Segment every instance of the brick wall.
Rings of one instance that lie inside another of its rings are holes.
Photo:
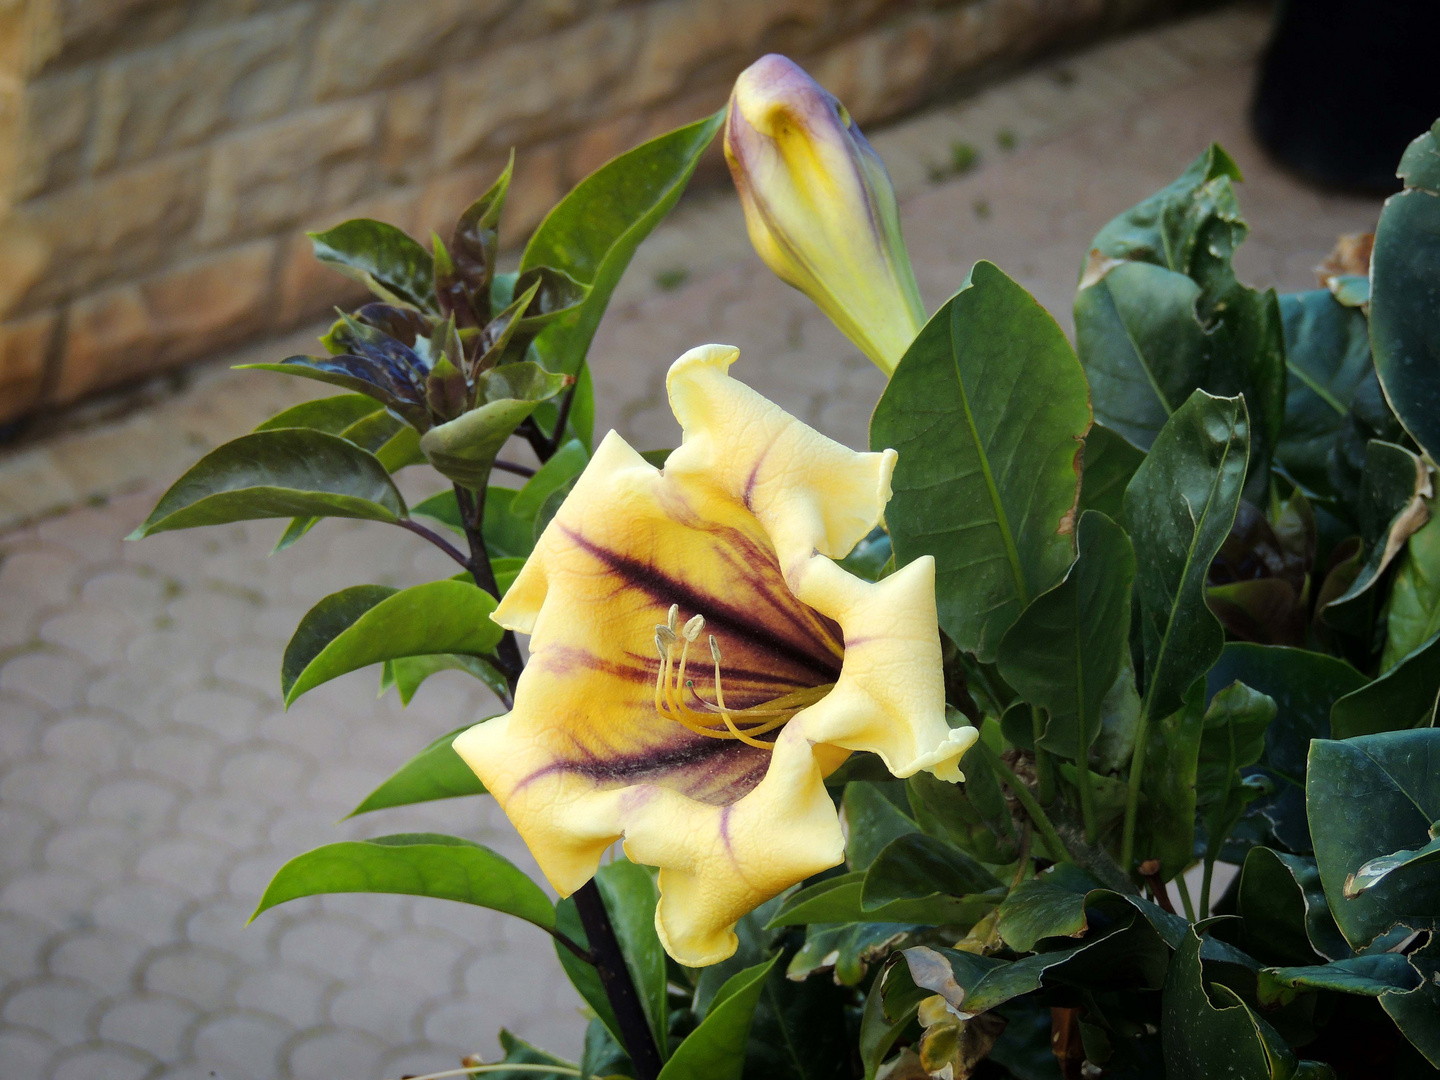
[[[618,151],[720,106],[736,73],[764,51],[783,51],[801,61],[866,123],[911,109],[967,77],[1178,4],[1169,0],[530,0],[0,0],[0,422],[177,365],[240,339],[298,323],[352,297],[354,286],[312,261],[304,232],[354,216],[376,216],[417,232],[442,228],[492,180],[513,145],[518,159],[505,221],[511,241],[519,240],[568,186]]]

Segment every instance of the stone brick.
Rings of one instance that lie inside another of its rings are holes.
[[[0,229],[0,314],[17,309],[21,304],[36,305],[61,299],[108,280],[129,278],[173,258],[185,248],[181,239],[199,218],[204,178],[201,155],[186,152],[143,164],[24,203]]]
[[[0,423],[23,414],[39,397],[44,384],[45,363],[51,347],[58,318],[54,309],[0,324]]]
[[[433,171],[432,163],[436,114],[438,98],[437,80],[427,80],[396,88],[386,95],[382,131],[381,161],[386,182],[404,185],[427,176]]]
[[[311,14],[306,6],[296,6],[236,24],[184,35],[156,46],[125,54],[106,65],[100,79],[99,104],[91,167],[98,171],[197,142],[224,129],[278,115],[293,104],[304,72],[304,31]]]
[[[247,244],[135,283],[123,285],[88,296],[73,304],[54,399],[64,404],[87,393],[146,375],[235,341],[265,325],[271,316],[275,241],[266,240]]]
[[[572,127],[587,116],[602,111],[600,100],[603,88],[619,79],[630,68],[639,38],[636,12],[623,10],[586,20],[553,36],[506,47],[462,69],[447,73],[442,91],[439,152],[442,162],[452,163],[483,150],[496,150],[541,138]]]
[[[96,79],[93,69],[83,68],[79,70],[45,76],[23,88],[20,107],[23,117],[12,191],[16,202],[61,186],[81,176],[86,138],[91,126]]]
[[[936,16],[920,15],[875,30],[830,49],[813,62],[811,69],[816,79],[844,102],[847,108],[862,123],[883,119],[914,107],[933,87],[930,76],[942,38]]]
[[[308,110],[219,141],[212,152],[201,232],[203,242],[214,244],[239,236],[265,234],[313,216],[319,212],[355,202],[373,182],[376,169],[374,151],[379,128],[376,99],[363,99]]]
[[[424,3],[395,3],[391,0],[349,0],[336,6],[318,33],[314,54],[313,91],[316,98],[322,100],[359,93],[431,71],[453,59],[473,52],[485,41],[485,31],[511,4],[506,0],[435,0]]]

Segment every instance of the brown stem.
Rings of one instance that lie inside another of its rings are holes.
[[[592,879],[574,893],[572,897],[589,943],[597,973],[613,1010],[624,1046],[635,1068],[637,1080],[657,1080],[661,1067],[660,1055],[639,995],[626,963],[598,888]]]
[[[446,554],[464,568],[469,569],[469,561],[459,550],[433,531],[409,519],[398,519],[395,524],[427,540]]]
[[[1175,911],[1167,889],[1159,874],[1159,865],[1158,860],[1147,860],[1139,865],[1139,869],[1141,876],[1149,888],[1156,903],[1166,911],[1175,915]]]
[[[536,470],[529,467],[502,459],[497,459],[494,464],[495,468],[523,477],[528,478],[535,476]]]

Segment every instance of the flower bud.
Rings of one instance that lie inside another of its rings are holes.
[[[732,94],[725,132],[725,154],[745,211],[748,232],[758,254],[780,278],[808,295],[858,347],[889,375],[924,324],[925,314],[902,236],[894,191],[883,163],[838,100],[789,59],[772,53],[755,62],[738,77]]]

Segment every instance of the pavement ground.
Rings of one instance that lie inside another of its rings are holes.
[[[7,1080],[370,1080],[454,1067],[462,1052],[494,1053],[501,1026],[565,1056],[577,1056],[585,1022],[543,932],[493,913],[433,900],[361,895],[297,901],[245,923],[270,875],[289,857],[326,842],[413,830],[464,834],[535,868],[503,817],[486,798],[437,803],[339,822],[363,795],[432,737],[499,710],[490,693],[457,672],[435,676],[404,711],[393,695],[377,698],[373,671],[344,676],[283,711],[277,682],[281,652],[299,617],[324,594],[361,581],[405,586],[451,573],[451,565],[415,537],[377,524],[325,521],[299,546],[270,557],[280,523],[228,526],[122,543],[166,485],[203,451],[318,390],[299,380],[228,370],[228,364],[307,349],[315,328],[197,368],[180,392],[150,396],[143,408],[91,407],[89,420],[0,453],[0,1075]],[[1239,6],[1049,61],[975,95],[873,134],[896,182],[917,277],[932,311],[983,257],[1019,279],[1069,331],[1074,284],[1090,238],[1107,219],[1173,179],[1211,140],[1220,141],[1247,172],[1240,201],[1253,230],[1235,262],[1244,281],[1304,289],[1338,233],[1373,228],[1379,201],[1314,194],[1274,169],[1251,139],[1243,117],[1266,22],[1258,9]],[[803,297],[778,283],[750,252],[734,195],[714,191],[689,198],[641,250],[591,350],[601,431],[612,426],[641,450],[674,445],[679,434],[662,392],[666,366],[689,346],[716,341],[740,346],[735,374],[833,438],[861,447],[883,377]],[[978,164],[961,175],[948,168],[956,142],[978,150]]]

